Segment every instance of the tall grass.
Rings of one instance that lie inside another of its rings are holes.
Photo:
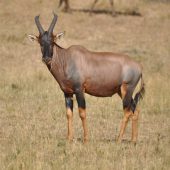
[[[81,169],[100,170],[106,169],[123,170],[144,169],[148,170],[153,169],[169,169],[170,165],[170,118],[169,114],[170,110],[169,84],[170,66],[169,62],[170,50],[169,43],[170,45],[169,30],[170,25],[169,18],[170,14],[169,9],[169,3],[148,3],[144,2],[138,9],[142,12],[142,17],[126,16],[118,16],[114,18],[109,15],[104,14],[96,15],[89,17],[87,13],[78,13],[66,14],[58,11],[56,1],[37,1],[33,0],[20,2],[14,0],[0,2],[0,29],[0,38],[1,42],[0,49],[1,54],[0,59],[0,169],[5,170],[43,170],[70,169],[68,170]],[[25,35],[38,32],[34,23],[34,16],[40,13],[40,19],[46,29],[50,23],[52,10],[56,11],[59,16],[55,31],[59,31],[66,30],[66,37],[57,43],[66,48],[73,44],[79,44],[84,46],[91,50],[98,51],[108,51],[121,52],[129,55],[143,65],[146,94],[143,101],[140,103],[139,136],[138,142],[136,146],[132,145],[129,141],[131,137],[131,122],[129,122],[122,144],[116,144],[115,140],[118,134],[123,113],[122,108],[122,103],[119,97],[115,95],[111,98],[95,98],[86,94],[87,108],[87,114],[89,134],[90,139],[88,145],[83,145],[82,140],[82,125],[78,115],[76,102],[74,98],[75,107],[74,112],[74,140],[72,144],[68,143],[66,139],[67,127],[63,94],[46,67],[41,61],[41,55],[39,45],[35,43],[30,43],[27,39]],[[79,0],[72,2],[82,7],[82,2]],[[89,0],[85,3],[92,3]]]

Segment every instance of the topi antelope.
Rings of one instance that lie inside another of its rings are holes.
[[[37,27],[39,31],[39,36],[29,35],[29,37],[32,41],[36,41],[40,44],[42,55],[42,60],[47,66],[49,70],[56,80],[64,94],[66,107],[66,112],[68,123],[68,139],[71,141],[73,138],[72,122],[73,120],[73,95],[75,95],[78,104],[79,114],[81,119],[84,132],[84,142],[86,142],[88,138],[88,134],[86,122],[86,106],[85,97],[84,93],[99,97],[110,97],[115,94],[117,94],[121,97],[123,104],[124,116],[121,125],[120,132],[118,138],[119,143],[122,139],[127,123],[130,117],[132,118],[132,141],[136,143],[137,137],[137,124],[139,112],[137,108],[138,101],[141,99],[144,92],[144,83],[142,77],[142,69],[140,65],[125,55],[108,52],[92,52],[83,47],[78,45],[74,45],[66,49],[63,48],[54,42],[64,34],[60,33],[56,35],[53,34],[53,30],[55,25],[57,21],[57,15],[54,13],[54,17],[48,31],[44,31],[44,30],[39,21],[39,16],[35,16],[35,22]],[[141,87],[139,91],[135,95],[134,100],[132,96],[134,91],[134,90],[138,83],[141,78]]]

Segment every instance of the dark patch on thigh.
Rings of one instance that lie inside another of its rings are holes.
[[[133,92],[133,89],[131,88],[127,88],[127,89],[126,93],[123,99],[123,109],[126,109],[131,110],[132,109],[131,106],[132,108],[134,104],[132,96]]]

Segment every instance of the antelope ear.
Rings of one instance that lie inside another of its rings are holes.
[[[28,39],[33,42],[34,41],[38,42],[38,37],[34,35],[28,35]]]
[[[56,34],[54,40],[57,41],[55,40],[60,39],[65,35],[65,31],[63,32],[57,33],[57,36]]]

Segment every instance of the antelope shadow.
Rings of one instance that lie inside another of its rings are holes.
[[[103,14],[112,15],[112,11],[111,11],[104,9],[95,9],[92,11],[89,9],[87,9],[83,8],[85,9],[71,8],[70,12],[82,12],[92,14]],[[130,11],[124,12],[119,11],[115,11],[115,14],[118,15],[125,15],[136,16],[140,17],[143,15],[141,13],[134,10]]]

